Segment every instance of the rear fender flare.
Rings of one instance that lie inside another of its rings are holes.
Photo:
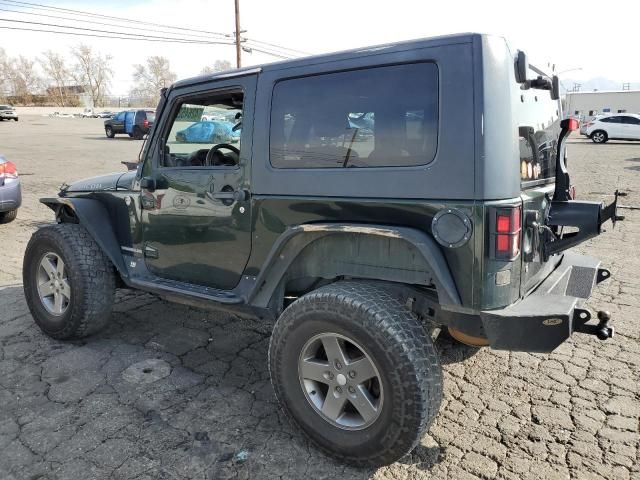
[[[429,269],[431,278],[436,288],[440,305],[460,306],[461,302],[456,286],[444,256],[435,240],[424,232],[411,228],[379,225],[341,224],[305,224],[287,229],[279,238],[272,248],[256,280],[256,287],[249,295],[248,302],[256,306],[267,307],[281,280],[287,273],[288,269],[307,246],[320,239],[332,235],[354,234],[396,239],[409,243],[419,252]]]
[[[108,212],[102,203],[98,200],[85,198],[71,198],[43,198],[39,201],[46,205],[56,213],[57,220],[60,221],[60,210],[61,206],[65,206],[71,209],[75,214],[79,223],[85,228],[100,247],[109,258],[119,273],[123,277],[128,277],[128,273],[120,250],[120,246],[111,224],[108,220],[110,218]]]

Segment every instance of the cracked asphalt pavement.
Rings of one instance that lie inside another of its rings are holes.
[[[311,447],[285,420],[276,403],[267,372],[267,348],[272,324],[167,303],[141,292],[122,290],[118,292],[110,324],[104,331],[81,342],[60,342],[43,335],[33,322],[24,299],[21,282],[22,257],[28,239],[37,226],[52,221],[52,214],[36,200],[56,193],[61,182],[122,169],[121,160],[134,160],[142,143],[125,138],[109,140],[103,137],[101,120],[23,117],[19,123],[0,122],[0,151],[17,164],[23,182],[24,204],[15,222],[0,226],[0,479],[93,479],[344,478],[403,479],[441,478],[462,479],[640,479],[640,255],[640,210],[625,210],[626,220],[603,235],[580,246],[577,250],[600,258],[613,277],[599,286],[589,304],[591,310],[610,309],[617,335],[606,343],[579,333],[550,355],[470,350],[440,338],[437,344],[444,366],[445,396],[438,419],[413,453],[393,465],[375,470],[356,469],[334,462]],[[575,136],[570,141],[570,170],[580,198],[610,201],[616,187],[629,193],[621,203],[640,206],[640,143],[611,142],[600,146]]]

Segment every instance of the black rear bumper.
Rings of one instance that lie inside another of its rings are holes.
[[[585,325],[590,318],[590,313],[582,308],[597,283],[610,277],[609,271],[600,267],[600,260],[566,251],[562,260],[553,272],[527,297],[505,308],[480,312],[480,317],[485,335],[492,349],[537,352],[551,352],[577,331],[596,334],[596,326]]]

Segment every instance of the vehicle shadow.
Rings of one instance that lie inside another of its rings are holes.
[[[73,436],[66,440],[55,432],[62,430],[84,435],[85,424],[93,430],[90,438],[82,438],[83,449],[89,451],[105,443],[141,452],[152,467],[147,473],[153,478],[272,478],[285,475],[294,478],[339,478],[354,479],[373,478],[378,469],[350,467],[325,456],[304,439],[298,430],[289,423],[280,409],[270,384],[268,368],[268,345],[273,322],[249,319],[168,303],[148,294],[126,290],[118,290],[110,323],[103,331],[79,341],[56,341],[43,334],[34,323],[26,305],[21,285],[0,288],[0,343],[5,353],[3,360],[16,362],[16,372],[4,377],[6,382],[38,372],[33,378],[38,388],[29,382],[17,381],[3,408],[7,414],[24,415],[26,409],[45,422],[53,422],[57,428],[38,432],[43,441],[51,443],[51,457],[44,453],[38,460],[49,469],[59,462],[50,462],[57,452],[80,440]],[[429,470],[444,459],[444,448],[421,445],[399,462],[403,469]],[[22,350],[12,359],[8,345],[20,345]],[[80,468],[82,458],[77,458],[64,467]],[[60,405],[70,414],[60,421]]]
[[[624,167],[625,169],[635,171],[640,171],[640,165],[632,165]],[[626,159],[626,161],[640,163],[640,157],[635,157],[637,158],[632,158]]]
[[[119,135],[112,138],[111,138],[104,136],[87,136],[81,137],[82,139],[87,140],[111,141],[128,141],[139,140],[134,138],[127,135]]]

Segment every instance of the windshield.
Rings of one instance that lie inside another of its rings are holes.
[[[537,184],[552,181],[555,177],[555,161],[557,149],[557,141],[560,131],[560,108],[559,101],[551,99],[550,91],[537,89],[519,90],[516,104],[516,116],[518,123],[521,180],[523,184]],[[528,78],[535,78],[538,74],[530,70]]]

